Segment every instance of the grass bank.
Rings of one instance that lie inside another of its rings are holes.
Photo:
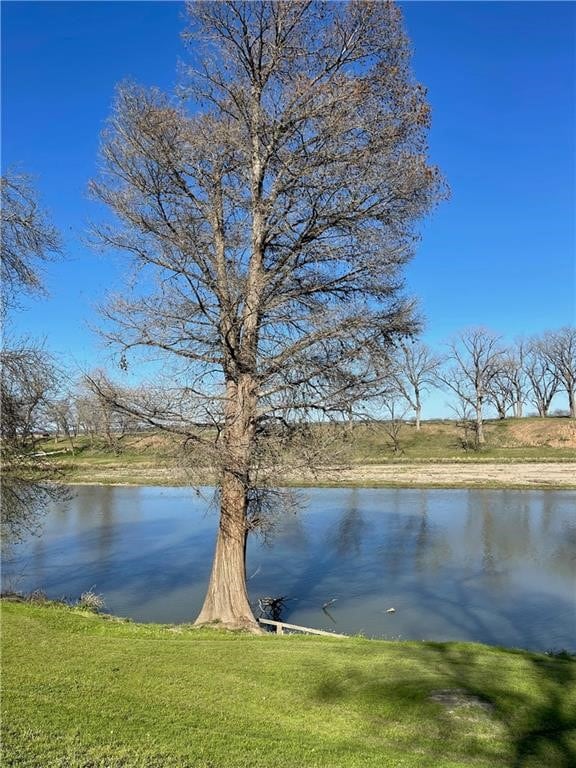
[[[576,488],[576,421],[562,418],[525,418],[486,422],[487,445],[480,451],[466,450],[462,442],[462,432],[453,421],[426,421],[419,432],[411,423],[403,423],[399,438],[399,451],[393,451],[385,423],[359,424],[340,432],[333,425],[333,455],[326,455],[325,466],[316,474],[297,472],[282,481],[289,485],[399,487]],[[77,483],[173,485],[190,483],[190,475],[184,468],[176,436],[153,432],[127,434],[116,442],[116,452],[100,440],[81,436],[74,440],[74,454],[70,453],[68,440],[47,439],[38,445],[61,470],[63,482]],[[212,484],[214,480],[208,467],[203,470],[200,456],[192,462],[196,482]],[[341,465],[336,472],[329,469],[336,464]],[[492,467],[508,467],[506,471]]]
[[[387,768],[499,768],[568,768],[576,763],[576,663],[571,660],[471,644],[400,643],[351,638],[251,636],[188,628],[136,624],[103,618],[58,606],[3,602],[3,698],[4,766],[23,768],[254,768],[346,768],[350,766]]]

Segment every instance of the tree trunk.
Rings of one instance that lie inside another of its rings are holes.
[[[569,389],[568,394],[569,408],[570,418],[576,419],[576,399],[574,390]]]
[[[416,431],[420,431],[421,425],[421,405],[419,395],[416,391],[416,397],[415,420],[415,425]]]
[[[258,632],[259,628],[249,604],[246,585],[246,576],[245,561],[247,532],[246,523],[247,502],[244,485],[241,480],[229,471],[224,471],[222,479],[220,520],[215,552],[209,585],[202,609],[195,623],[200,624],[214,623],[229,629],[241,629]]]
[[[256,410],[255,384],[251,377],[245,376],[236,381],[227,381],[225,416],[226,425],[223,436],[223,443],[226,451],[221,475],[220,502],[220,519],[215,552],[209,585],[202,609],[195,623],[200,624],[215,623],[229,629],[242,629],[256,632],[260,631],[249,604],[246,585],[246,555],[249,473],[250,457],[254,435],[254,426]]]
[[[72,455],[75,455],[75,448],[73,438],[71,433],[70,430],[67,430],[66,434],[68,441],[70,445]]]
[[[485,438],[483,429],[483,425],[482,412],[481,407],[476,407],[476,439],[478,445],[483,445],[485,442]]]

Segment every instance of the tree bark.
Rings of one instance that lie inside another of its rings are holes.
[[[570,418],[576,419],[576,399],[574,391],[568,390],[569,410]]]
[[[483,423],[481,407],[476,407],[476,439],[478,445],[483,445],[485,442],[485,438],[483,428]]]
[[[249,604],[246,585],[246,546],[248,530],[248,498],[250,455],[253,443],[256,411],[256,389],[252,377],[244,375],[239,377],[239,381],[229,380],[227,384],[227,399],[223,440],[226,450],[221,476],[220,495],[220,518],[215,553],[209,585],[203,606],[195,624],[215,623],[226,628],[248,630],[256,633],[260,631]]]
[[[242,480],[229,471],[225,471],[222,478],[220,523],[217,537],[216,548],[209,585],[203,606],[195,624],[214,623],[229,629],[241,629],[258,633],[259,629],[248,600],[245,563],[247,531],[246,521],[247,505],[246,492]]]
[[[71,452],[74,457],[75,454],[75,447],[72,435],[70,431],[67,431],[67,438],[71,448]]]

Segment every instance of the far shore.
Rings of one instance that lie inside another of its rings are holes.
[[[356,465],[335,469],[328,468],[320,470],[316,476],[293,474],[284,484],[296,487],[447,488],[541,489],[559,490],[576,489],[576,462],[533,461],[527,462],[468,461],[451,463],[443,462],[416,462]],[[184,470],[162,466],[124,466],[116,464],[106,466],[79,467],[63,478],[63,482],[72,485],[116,485],[123,486],[147,485],[168,486],[193,484]],[[200,484],[210,485],[215,480],[207,474]],[[194,477],[194,484],[199,484],[198,478]]]

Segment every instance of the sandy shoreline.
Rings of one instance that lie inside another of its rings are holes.
[[[525,487],[576,488],[576,464],[564,463],[493,463],[483,462],[460,464],[413,464],[381,465],[354,467],[339,473],[339,484],[353,483],[370,485],[382,483],[400,486],[435,486],[450,487],[457,486],[466,487],[483,486],[506,487]]]
[[[362,465],[319,473],[317,477],[291,477],[291,485],[321,486],[412,487],[467,487],[576,489],[576,462],[552,462],[500,463],[496,462],[436,463],[406,463],[400,464]],[[176,469],[156,466],[140,467],[107,466],[99,468],[77,469],[67,483],[77,484],[132,485],[172,485],[187,484],[185,473]],[[207,477],[206,484],[212,482]]]

